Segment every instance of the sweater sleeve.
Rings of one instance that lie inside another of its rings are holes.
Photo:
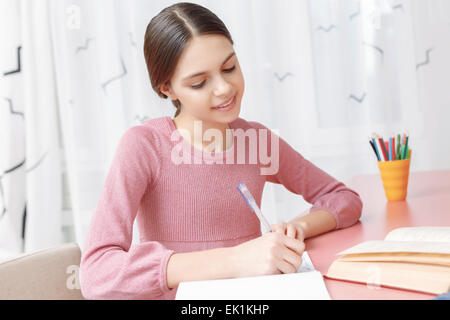
[[[151,138],[144,127],[136,126],[128,129],[122,136],[117,148],[95,211],[92,216],[80,264],[80,283],[83,296],[88,299],[160,299],[162,295],[172,290],[168,288],[166,280],[166,271],[168,260],[173,251],[169,250],[157,241],[150,241],[132,245],[132,239],[133,223],[137,214],[142,196],[147,189],[151,189],[159,170],[157,150],[154,139]]]
[[[362,202],[358,193],[350,189],[343,183],[337,180],[307,160],[284,140],[269,129],[256,121],[251,123],[258,128],[269,130],[268,137],[269,147],[272,152],[276,151],[277,144],[272,144],[273,138],[278,138],[279,162],[278,171],[272,174],[266,175],[266,181],[279,184],[283,184],[289,191],[302,196],[308,203],[313,204],[308,213],[320,210],[326,211],[332,214],[336,221],[336,229],[345,228],[355,224],[361,216],[362,210]]]

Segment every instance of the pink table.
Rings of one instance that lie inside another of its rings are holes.
[[[331,232],[305,240],[306,248],[314,265],[322,274],[326,274],[328,268],[337,257],[337,253],[364,241],[373,240],[382,240],[392,230],[400,227],[421,226],[450,226],[450,171],[410,172],[407,200],[399,202],[387,202],[381,180],[380,175],[360,175],[345,184],[360,194],[363,202],[363,210],[360,222],[349,228]],[[399,290],[390,288],[369,286],[365,284],[354,283],[329,279],[325,279],[325,284],[332,299],[432,299],[433,295],[404,290]]]

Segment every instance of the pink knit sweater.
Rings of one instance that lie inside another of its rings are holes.
[[[170,255],[177,252],[188,252],[237,245],[261,235],[260,224],[256,216],[246,205],[236,188],[239,183],[244,182],[260,206],[264,186],[267,181],[284,185],[288,190],[301,196],[313,206],[309,211],[325,210],[333,214],[337,222],[337,228],[345,228],[357,222],[361,215],[362,205],[359,195],[308,161],[281,138],[279,138],[279,171],[270,175],[262,175],[260,169],[269,166],[266,162],[251,163],[248,156],[245,163],[239,162],[235,156],[232,163],[225,161],[221,164],[216,161],[238,154],[235,150],[238,145],[235,135],[233,147],[223,152],[212,153],[199,150],[182,138],[170,117],[159,117],[130,128],[121,137],[95,211],[92,217],[82,256],[80,268],[80,281],[82,293],[86,299],[174,299],[177,290],[167,288],[166,275],[167,265]],[[267,129],[271,136],[276,134],[258,122],[248,122],[240,117],[228,125],[233,129]],[[192,156],[190,164],[173,161],[173,151],[182,146],[185,155]],[[136,218],[140,236],[140,244],[132,244],[133,223]],[[250,147],[250,139],[246,139],[246,149]],[[177,139],[171,140],[172,133]],[[268,150],[271,150],[270,137]]]

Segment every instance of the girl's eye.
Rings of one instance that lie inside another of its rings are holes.
[[[224,69],[225,72],[232,72],[235,68],[235,66],[232,67],[228,69]]]
[[[193,89],[198,89],[202,87],[205,82],[204,80],[203,82],[197,85],[191,86]]]
[[[203,86],[206,81],[206,80],[204,81],[200,83],[201,84],[190,86],[194,89],[199,89]],[[223,71],[229,73],[233,71],[234,71],[236,66],[234,66],[228,69],[224,69]]]

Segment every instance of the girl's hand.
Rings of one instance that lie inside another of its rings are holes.
[[[283,223],[285,222],[271,225],[271,228],[273,232],[280,233],[285,235],[291,238],[299,240],[303,242],[304,240],[304,232],[301,226],[293,224],[294,223]]]
[[[230,258],[233,274],[237,277],[245,277],[287,273],[295,273],[301,265],[302,261],[302,255],[305,248],[303,241],[293,238],[279,232],[268,232],[260,237],[243,243],[231,248],[231,253]]]

